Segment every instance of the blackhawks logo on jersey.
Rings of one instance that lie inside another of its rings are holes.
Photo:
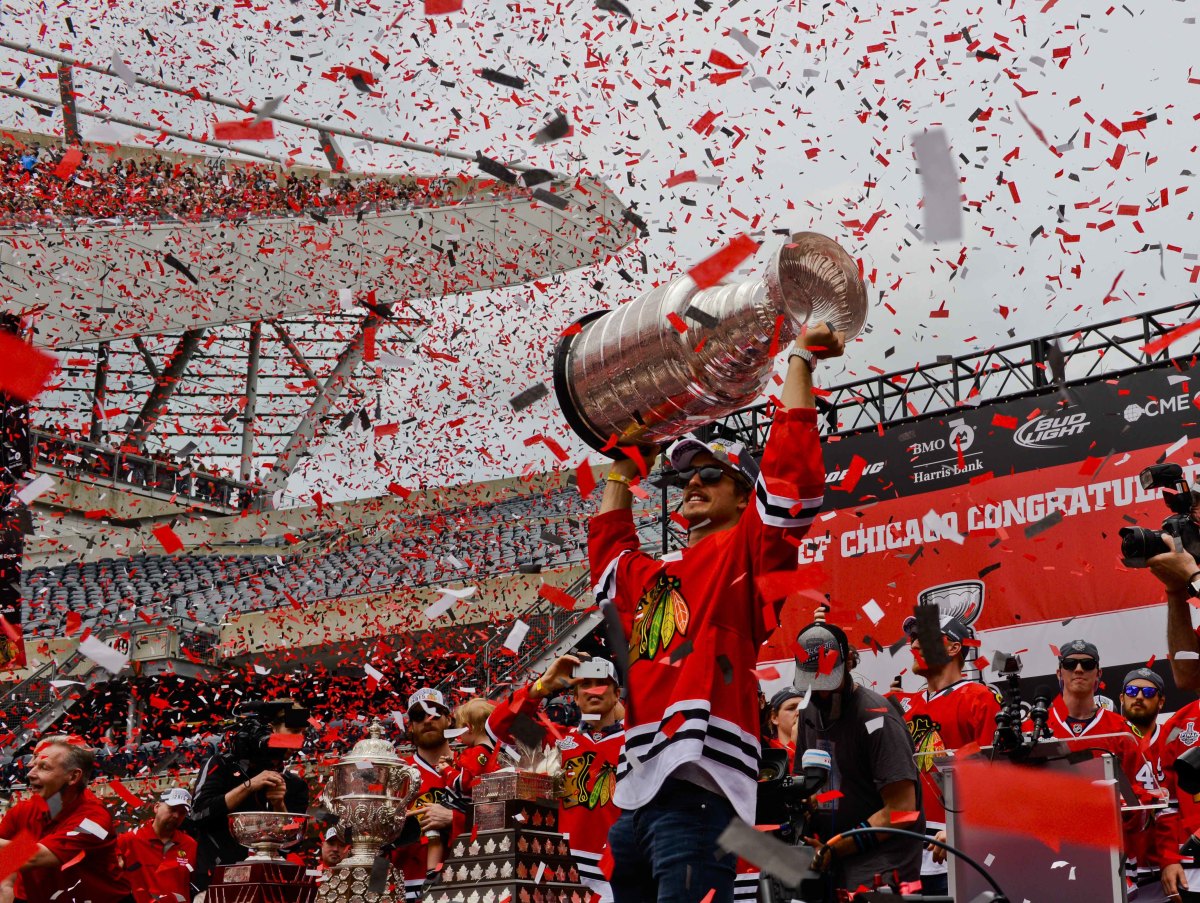
[[[445,789],[435,787],[422,794],[411,804],[410,808],[422,807],[437,804],[443,804],[447,794]]]
[[[676,636],[686,636],[690,619],[690,610],[686,601],[679,592],[680,582],[678,578],[661,575],[650,589],[645,592],[639,601],[635,613],[629,659],[631,664],[640,658],[654,659],[660,651],[665,651]]]
[[[928,772],[933,770],[935,766],[935,760],[945,753],[945,747],[940,734],[940,724],[936,722],[926,714],[921,714],[915,716],[908,721],[908,727],[915,750],[915,756],[919,770]]]
[[[563,766],[564,779],[562,802],[564,808],[583,806],[590,811],[611,801],[616,781],[616,769],[611,763],[605,763],[593,774],[596,756],[593,750],[567,760]]]

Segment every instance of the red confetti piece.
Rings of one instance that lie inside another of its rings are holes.
[[[82,162],[83,158],[82,151],[76,147],[70,147],[64,154],[60,162],[53,172],[53,175],[63,181],[67,181],[74,173]]]
[[[665,187],[674,187],[681,184],[697,181],[697,175],[694,170],[688,170],[678,173],[674,173],[669,177],[665,183]]]
[[[22,401],[30,401],[40,394],[57,368],[57,360],[7,332],[0,332],[0,390]]]
[[[144,801],[131,792],[120,780],[112,777],[108,783],[113,792],[129,806],[133,809],[139,809],[144,805]]]
[[[252,140],[269,140],[275,137],[273,120],[265,119],[255,124],[252,118],[232,121],[213,121],[213,135],[216,140],[225,141]]]
[[[581,496],[585,498],[589,497],[594,491],[596,487],[595,478],[590,464],[586,460],[576,468],[576,480],[578,489]]]
[[[666,316],[666,318],[671,325],[681,334],[686,333],[688,325],[679,315],[673,312],[669,312]]]
[[[539,589],[539,596],[546,599],[555,605],[569,611],[574,609],[578,600],[573,596],[559,588],[549,584],[543,583]]]
[[[268,747],[274,748],[291,749],[301,749],[304,742],[304,734],[286,734],[272,733],[268,739]]]
[[[152,532],[167,554],[172,554],[182,549],[183,544],[180,538],[169,525],[164,524],[154,527]]]
[[[1005,764],[972,762],[956,757],[959,761],[956,799],[963,823],[1008,834],[1032,837],[1057,852],[1063,843],[1110,849],[1121,845],[1120,826],[1111,786],[1094,784],[1090,779],[1044,770],[1033,770]],[[1024,802],[1014,808],[1010,802],[1018,797]]]
[[[1166,334],[1142,346],[1141,350],[1148,355],[1157,354],[1179,339],[1200,330],[1200,318],[1177,327]]]
[[[744,261],[758,250],[758,244],[747,235],[743,234],[732,240],[726,247],[692,267],[687,273],[699,288],[706,288],[717,284]]]
[[[444,15],[460,11],[463,6],[462,0],[425,0],[425,13],[427,16]]]
[[[11,841],[0,849],[0,881],[14,873],[22,866],[37,852],[39,843],[33,836],[23,830]]]
[[[1016,429],[1018,426],[1018,419],[1014,416],[995,413],[992,419],[992,425],[1008,429]]]

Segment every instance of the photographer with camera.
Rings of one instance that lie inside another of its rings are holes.
[[[1200,594],[1200,489],[1188,488],[1179,464],[1157,464],[1146,468],[1138,475],[1142,489],[1158,488],[1163,490],[1163,500],[1172,514],[1164,520],[1160,531],[1138,526],[1120,528],[1122,561],[1127,567],[1148,568],[1166,589],[1167,619],[1167,641],[1173,677],[1180,690],[1200,692],[1200,633],[1193,627],[1190,602]]]
[[[207,890],[213,869],[218,865],[237,863],[246,858],[247,850],[232,837],[228,815],[235,812],[272,811],[307,812],[310,792],[305,781],[284,771],[286,761],[299,744],[289,738],[301,736],[308,723],[309,711],[290,698],[266,702],[244,704],[236,714],[240,721],[227,737],[227,750],[208,758],[198,775],[194,792],[194,807],[189,820],[189,832],[196,838],[198,846],[193,884],[197,891]]]
[[[875,692],[855,683],[851,672],[858,658],[843,630],[826,622],[809,624],[797,637],[796,689],[812,698],[802,710],[797,732],[797,749],[826,751],[833,761],[827,791],[837,791],[835,797],[816,804],[808,824],[815,833],[804,841],[817,849],[811,869],[829,876],[826,900],[833,900],[835,892],[875,886],[877,877],[896,891],[921,880],[923,819],[919,778],[912,741],[897,708]],[[867,827],[899,827],[916,833],[914,837],[867,833],[842,838],[842,832]]]

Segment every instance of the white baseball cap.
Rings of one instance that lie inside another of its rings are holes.
[[[445,713],[449,713],[449,707],[446,703],[443,695],[438,689],[426,687],[417,690],[409,696],[407,704],[407,711],[411,712],[414,708],[421,707],[429,712],[431,706],[439,707]]]
[[[190,812],[192,805],[192,797],[188,790],[178,787],[167,790],[160,798],[160,802],[172,807],[177,806],[185,806]]]

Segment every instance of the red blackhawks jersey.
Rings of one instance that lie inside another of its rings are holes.
[[[1167,810],[1156,814],[1152,848],[1148,855],[1149,863],[1160,868],[1170,863],[1183,862],[1190,887],[1200,887],[1200,860],[1180,855],[1179,850],[1192,834],[1200,831],[1200,795],[1186,794],[1179,790],[1174,765],[1177,758],[1200,742],[1200,700],[1193,700],[1177,711],[1158,727],[1147,743],[1147,754],[1169,799]]]
[[[590,731],[581,727],[564,729],[555,743],[560,751],[565,780],[564,794],[560,801],[559,828],[567,839],[571,853],[583,883],[605,901],[612,900],[611,889],[599,865],[608,843],[608,831],[621,813],[613,799],[618,762],[624,739],[620,722],[602,730]],[[498,744],[508,740],[513,722],[518,715],[537,717],[540,701],[528,697],[529,687],[524,687],[515,691],[509,703],[498,705],[487,721],[487,732]]]
[[[902,708],[915,751],[917,764],[923,783],[922,797],[926,819],[927,833],[932,833],[945,828],[945,812],[942,801],[942,791],[935,780],[936,767],[945,757],[943,753],[975,743],[984,746],[991,745],[996,729],[995,717],[1001,706],[993,690],[984,684],[968,678],[963,678],[955,683],[931,694],[927,691],[894,694]]]
[[[428,857],[427,841],[422,837],[421,841],[398,847],[391,856],[393,865],[403,872],[405,887],[405,899],[410,903],[416,900],[425,881],[427,873]],[[436,804],[446,805],[446,799],[454,774],[448,770],[446,774],[440,773],[415,753],[403,760],[416,767],[421,775],[422,782],[419,794],[410,805],[410,809]],[[464,828],[466,820],[465,815],[456,809],[449,833],[443,831],[443,838],[447,846]]]
[[[709,535],[695,545],[661,559],[642,553],[630,509],[617,509],[590,519],[589,556],[596,600],[617,610],[629,642],[625,746],[618,769],[616,803],[623,809],[636,809],[649,803],[667,778],[686,766],[683,777],[702,772],[748,821],[755,811],[760,742],[755,669],[758,649],[775,626],[775,606],[764,603],[759,578],[794,575],[798,568],[798,544],[822,504],[824,473],[814,409],[796,408],[777,412],[751,502],[734,528]]]
[[[1137,794],[1140,803],[1147,804],[1159,801],[1162,795],[1156,775],[1136,737],[1125,720],[1114,712],[1098,705],[1096,715],[1083,724],[1070,722],[1063,698],[1060,694],[1052,703],[1047,720],[1047,725],[1053,738],[1073,740],[1087,739],[1087,746],[1101,747],[1112,752]],[[1132,813],[1123,817],[1123,829],[1125,848],[1132,875],[1137,866],[1135,860],[1144,845],[1141,836],[1147,827],[1144,814]]]

